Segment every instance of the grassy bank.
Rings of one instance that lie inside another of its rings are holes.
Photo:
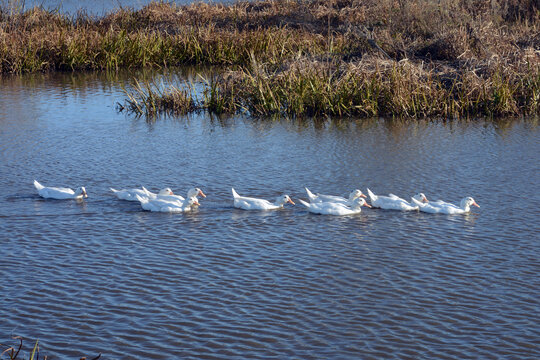
[[[299,56],[322,57],[336,57],[348,62],[368,54],[375,54],[395,60],[407,58],[428,61],[464,62],[497,58],[507,59],[511,62],[527,61],[529,55],[538,58],[539,42],[539,18],[537,1],[498,0],[490,1],[411,0],[407,1],[383,0],[331,0],[309,1],[265,0],[250,2],[240,2],[230,5],[198,3],[186,6],[156,2],[150,4],[139,10],[121,9],[102,17],[95,17],[82,13],[72,16],[36,8],[25,10],[12,1],[3,1],[0,10],[0,72],[21,72],[55,70],[110,69],[129,67],[186,65],[184,64],[249,65],[251,53],[261,62],[275,64]]]
[[[275,114],[285,114],[289,116],[351,116],[462,117],[485,115],[491,116],[539,113],[540,107],[540,79],[538,66],[535,70],[526,65],[520,69],[509,69],[500,63],[475,64],[475,68],[467,66],[459,72],[445,67],[402,60],[398,62],[367,56],[356,62],[337,61],[328,63],[306,59],[292,62],[283,69],[276,71],[255,63],[251,68],[232,72],[221,78],[212,85],[217,89],[208,93],[214,95],[206,99],[204,105],[213,111],[235,112],[246,108],[251,114],[265,116]],[[221,108],[213,105],[225,103]]]
[[[327,48],[324,38],[306,29],[292,29],[279,25],[268,27],[253,26],[260,18],[252,19],[253,24],[247,23],[254,6],[248,3],[239,3],[231,6],[199,4],[186,6],[154,2],[140,10],[121,9],[103,17],[95,18],[84,13],[71,16],[36,8],[24,11],[13,11],[4,6],[0,11],[0,73],[16,73],[55,70],[91,70],[188,65],[200,64],[219,65],[245,64],[249,62],[249,56],[252,52],[265,61],[274,62],[300,54],[323,54]]]
[[[316,117],[341,116],[369,117],[373,116],[446,117],[498,116],[540,113],[540,83],[539,68],[532,69],[529,64],[522,64],[523,68],[508,68],[498,62],[480,64],[458,71],[433,64],[420,64],[406,60],[396,61],[365,56],[362,60],[354,62],[335,61],[327,62],[304,58],[282,64],[279,69],[255,62],[239,70],[229,71],[206,82],[202,96],[196,96],[191,86],[169,87],[164,90],[152,85],[135,83],[132,90],[128,92],[126,108],[136,114],[154,115],[161,112],[180,114],[205,109],[218,114],[244,112],[257,116],[279,115]]]
[[[114,69],[187,65],[221,65],[233,70],[210,82],[203,100],[194,98],[190,88],[173,88],[155,93],[156,88],[142,86],[130,93],[127,105],[134,104],[134,112],[149,113],[164,111],[187,112],[202,108],[218,112],[250,111],[254,116],[280,113],[299,116],[354,115],[458,116],[539,113],[540,16],[538,2],[534,0],[467,1],[463,0],[329,0],[302,1],[264,0],[227,5],[198,3],[185,6],[163,3],[152,3],[139,10],[122,9],[97,19],[84,13],[68,16],[36,8],[24,11],[3,6],[0,11],[0,73],[60,70]]]

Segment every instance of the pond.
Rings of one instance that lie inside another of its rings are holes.
[[[122,86],[131,75],[83,74],[46,74],[0,77],[0,244],[1,252],[0,343],[9,343],[12,334],[27,338],[26,349],[38,338],[42,353],[56,359],[101,355],[103,359],[160,359],[379,358],[536,358],[540,357],[539,240],[540,129],[537,119],[446,121],[435,120],[349,119],[319,122],[294,120],[257,120],[244,116],[217,118],[204,113],[148,121],[117,112],[115,103],[124,101]],[[233,208],[231,186],[242,195],[274,199],[285,192],[294,200],[306,198],[304,186],[315,192],[344,195],[357,188],[381,194],[393,193],[406,198],[422,190],[430,200],[443,199],[457,204],[463,196],[472,196],[481,207],[466,215],[439,215],[364,208],[361,214],[342,217],[310,214],[298,203],[277,211],[253,212]],[[191,186],[199,186],[207,195],[196,212],[185,214],[145,213],[138,203],[116,200],[109,188],[131,188],[143,185],[154,192],[166,186],[183,195]],[[32,184],[34,179],[51,186],[85,186],[89,196],[84,202],[40,199]]]

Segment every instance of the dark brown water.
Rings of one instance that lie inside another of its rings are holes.
[[[159,120],[154,123],[116,113],[114,103],[122,100],[121,79],[97,75],[68,75],[0,78],[0,310],[0,343],[9,342],[11,334],[27,337],[27,348],[38,337],[43,353],[57,359],[103,354],[103,359],[281,359],[304,358],[331,359],[476,359],[480,358],[531,359],[540,358],[540,223],[540,129],[536,119],[524,119],[495,122],[478,120],[467,122],[355,120],[319,124],[295,121],[257,121],[242,117],[220,120],[204,114]],[[365,209],[360,215],[347,217],[316,216],[307,212],[300,205],[273,212],[247,212],[233,208],[230,189],[233,185],[239,193],[272,199],[285,191],[294,199],[305,198],[304,185],[315,191],[344,195],[354,188],[408,196],[422,190],[429,198],[458,202],[463,196],[472,195],[481,206],[468,215],[452,216]],[[122,188],[144,185],[153,190],[168,186],[181,193],[196,184],[208,195],[197,212],[185,215],[142,212],[138,204],[116,200],[108,190],[110,186]],[[39,199],[32,185],[34,178],[48,185],[85,186],[90,197],[83,203]]]

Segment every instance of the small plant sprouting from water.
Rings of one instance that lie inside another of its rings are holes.
[[[184,115],[198,110],[193,94],[192,84],[188,83],[181,87],[171,85],[167,87],[151,82],[140,83],[135,78],[130,86],[131,90],[123,89],[127,97],[124,104],[117,104],[121,111],[126,110],[131,113],[152,117],[160,113],[168,113],[176,115]]]
[[[47,360],[48,357],[45,355],[40,359],[40,353],[38,341],[37,339],[31,351],[30,356],[26,359],[22,356],[24,355],[20,352],[23,348],[23,338],[19,336],[16,336],[12,338],[20,342],[16,345],[10,345],[0,344],[3,349],[0,355],[0,359],[5,360],[41,360]],[[97,360],[102,356],[99,353],[97,356],[90,359],[91,360]],[[86,356],[79,359],[82,360],[87,360]]]

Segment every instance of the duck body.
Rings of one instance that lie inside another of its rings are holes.
[[[113,188],[109,189],[114,193],[117,198],[121,200],[132,201],[137,201],[136,195],[137,196],[151,198],[155,198],[156,194],[153,193],[142,187],[142,189],[127,189],[117,190]]]
[[[155,212],[162,212],[175,213],[188,212],[192,210],[192,205],[199,205],[199,204],[196,198],[191,198],[187,200],[182,201],[176,200],[166,200],[157,198],[153,199],[150,199],[146,197],[141,197],[136,194],[136,200],[140,202],[141,206],[145,210]]]
[[[283,205],[288,202],[294,204],[288,195],[283,195],[277,198],[276,203],[271,203],[270,201],[263,199],[248,197],[240,196],[232,187],[232,191],[234,202],[234,207],[246,210],[273,210],[283,208]]]
[[[196,198],[200,195],[201,196],[205,198],[206,196],[202,190],[198,188],[192,188],[187,192],[187,196],[186,198],[185,198],[180,195],[172,194],[161,194],[161,193],[156,196],[156,198],[164,200],[175,201],[185,201],[185,199]]]
[[[370,189],[367,189],[368,194],[371,201],[371,205],[378,208],[390,210],[407,211],[411,211],[420,209],[416,203],[410,202],[393,194],[386,196],[375,195]],[[426,197],[423,193],[419,193],[412,197],[416,199],[420,202],[426,202],[428,201]]]
[[[367,204],[363,198],[356,198],[353,203],[352,206],[348,206],[342,203],[328,202],[321,202],[309,203],[302,200],[298,201],[307,208],[309,212],[317,214],[341,216],[346,215],[352,215],[357,214],[361,212],[361,206],[372,207]]]
[[[480,207],[475,201],[472,197],[464,197],[461,201],[459,206],[441,200],[434,202],[427,203],[423,203],[412,197],[412,201],[418,206],[420,211],[428,213],[453,214],[462,214],[470,212],[470,207],[473,206]]]
[[[88,196],[84,187],[78,187],[75,191],[70,188],[54,187],[46,187],[41,184],[36,180],[34,180],[34,186],[37,190],[39,195],[44,198],[51,199],[82,199]]]
[[[339,196],[319,194],[320,193],[314,194],[306,187],[305,190],[311,203],[324,202],[339,203],[351,206],[356,198],[362,197],[365,198],[367,197],[358,189],[352,191],[350,194],[348,199],[344,197]]]
[[[138,201],[137,196],[144,198],[154,199],[159,196],[176,196],[170,188],[165,188],[160,190],[157,194],[149,191],[144,186],[139,189],[127,189],[117,190],[111,187],[110,189],[115,195],[119,199],[129,201]],[[180,197],[182,201],[185,198]]]

